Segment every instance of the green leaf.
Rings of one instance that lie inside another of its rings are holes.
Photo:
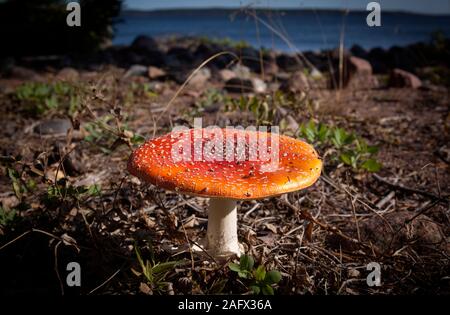
[[[378,162],[374,159],[369,159],[365,161],[364,161],[362,165],[360,166],[364,169],[365,169],[370,172],[377,172],[382,168],[382,164]]]
[[[239,105],[239,109],[242,111],[246,110],[247,105],[248,103],[244,97],[242,95],[240,98]]]
[[[256,98],[252,98],[249,102],[249,103],[248,107],[251,112],[256,116],[258,115],[260,105],[257,99]]]
[[[101,194],[101,189],[100,185],[95,184],[90,186],[89,186],[87,190],[84,192],[86,192],[91,196],[100,196]]]
[[[345,164],[351,166],[352,164],[352,157],[350,153],[343,153],[339,156],[341,161]]]
[[[324,142],[326,141],[329,136],[330,131],[328,127],[326,125],[322,124],[320,124],[318,130],[318,137],[319,141]]]
[[[235,272],[240,272],[241,270],[240,266],[238,264],[230,262],[228,265],[228,266],[230,269],[231,270]]]
[[[251,285],[250,288],[253,292],[256,295],[260,294],[261,290],[261,288],[259,286],[255,285]]]
[[[240,269],[243,270],[251,271],[252,270],[254,265],[254,261],[253,257],[252,257],[248,255],[242,255],[240,258]]]
[[[265,279],[266,273],[265,267],[262,265],[260,265],[254,272],[255,280],[258,281],[263,281]]]
[[[13,187],[13,189],[17,198],[20,200],[22,199],[22,191],[21,186],[18,181],[13,181],[12,185]]]
[[[12,209],[8,211],[2,207],[0,207],[0,225],[4,225],[5,226],[11,223],[15,220],[17,214],[15,210],[13,209]]]
[[[145,265],[141,256],[140,251],[138,248],[136,244],[135,245],[135,251],[138,261],[140,265],[143,270],[145,269]]]
[[[181,261],[170,261],[168,262],[158,263],[152,267],[152,271],[154,274],[161,273],[168,271],[172,269],[181,263]]]
[[[19,173],[14,169],[9,168],[7,169],[8,171],[8,176],[9,176],[11,180],[16,181],[19,177]]]
[[[215,280],[211,286],[208,293],[213,294],[221,294],[224,289],[228,281],[228,279],[217,279],[219,280]]]
[[[274,290],[270,285],[266,285],[262,287],[262,291],[263,295],[274,295]]]
[[[145,138],[143,136],[136,134],[135,133],[131,139],[131,143],[134,144],[140,144],[144,142],[145,140]]]
[[[29,179],[26,184],[27,189],[32,190],[34,190],[37,186],[37,184],[33,179]]]
[[[371,154],[376,154],[379,150],[380,149],[376,146],[368,146],[367,148],[367,152]]]
[[[58,106],[58,101],[55,95],[53,95],[49,98],[46,98],[45,100],[45,104],[48,109],[56,109]]]
[[[278,283],[281,279],[281,273],[275,270],[273,270],[268,272],[267,271],[265,278],[264,277],[264,282],[267,284],[273,284]]]
[[[249,274],[248,275],[248,271],[242,270],[238,272],[238,276],[241,278],[247,279]]]

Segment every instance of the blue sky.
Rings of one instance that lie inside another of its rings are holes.
[[[255,7],[286,8],[293,8],[300,9],[304,8],[331,9],[342,9],[365,10],[366,6],[370,1],[366,0],[252,0],[160,0],[125,0],[125,7],[131,9],[141,9],[145,10],[158,9],[181,8],[192,8],[221,7],[234,8],[251,4]],[[397,10],[430,14],[450,14],[450,0],[379,0],[382,10]]]

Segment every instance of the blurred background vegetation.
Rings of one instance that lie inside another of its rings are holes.
[[[67,27],[66,19],[70,11],[65,10],[69,1],[59,0],[7,0],[0,3],[0,36],[2,44],[0,55],[5,56],[45,55],[71,53],[83,53],[95,51],[109,43],[113,34],[113,25],[117,20],[122,4],[122,0],[104,0],[100,1],[88,0],[80,0],[81,10],[81,27]]]

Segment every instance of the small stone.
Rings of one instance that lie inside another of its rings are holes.
[[[348,276],[351,278],[357,278],[359,277],[361,273],[357,269],[351,268],[348,271]]]
[[[14,66],[10,69],[9,73],[12,78],[19,79],[36,81],[40,81],[41,77],[34,71],[30,69],[23,67],[18,66]]]
[[[248,79],[251,77],[251,73],[250,69],[246,66],[239,64],[237,64],[231,69],[233,73],[234,71],[235,76],[243,79]]]
[[[70,82],[78,80],[80,76],[79,72],[75,69],[73,68],[67,67],[62,69],[57,73],[56,78],[63,81],[70,81]]]
[[[316,68],[313,68],[310,74],[310,77],[316,80],[322,79],[323,78],[323,74]]]
[[[209,68],[205,67],[203,68],[202,68],[193,76],[189,82],[189,85],[194,88],[199,89],[204,88],[206,83],[211,77],[211,72]]]
[[[252,82],[254,91],[256,93],[265,93],[267,89],[267,84],[262,80],[258,78],[252,78]]]
[[[418,77],[411,73],[400,69],[394,69],[391,73],[389,80],[389,87],[406,88],[410,88],[417,89],[421,87],[422,86],[422,82],[421,81]]]
[[[249,79],[236,78],[238,77],[226,81],[225,85],[225,89],[230,92],[235,93],[249,93],[254,91],[252,81]]]
[[[68,119],[51,119],[53,120],[48,120],[44,121],[39,124],[34,128],[34,132],[41,135],[58,135],[65,134],[72,128],[72,124],[70,120]]]
[[[127,71],[124,75],[123,78],[128,78],[134,76],[144,76],[147,74],[148,70],[146,66],[142,65],[132,65]]]
[[[231,70],[227,69],[223,69],[219,71],[219,76],[221,79],[221,80],[225,82],[231,79],[236,77],[236,73]]]
[[[301,71],[296,71],[286,80],[282,82],[279,89],[285,92],[292,92],[296,93],[298,92],[302,92],[309,89],[309,85],[308,80],[305,74]]]
[[[153,66],[149,66],[148,69],[148,77],[151,79],[161,79],[167,76],[167,73],[163,70],[157,67]]]

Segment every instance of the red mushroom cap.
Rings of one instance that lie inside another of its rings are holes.
[[[235,199],[258,199],[277,195],[302,189],[311,185],[317,180],[321,173],[322,163],[313,147],[305,142],[293,138],[272,133],[234,129],[188,129],[171,133],[147,141],[131,154],[128,164],[129,172],[143,180],[168,190],[194,195]],[[266,142],[267,146],[255,145]],[[258,154],[250,155],[251,149]]]

